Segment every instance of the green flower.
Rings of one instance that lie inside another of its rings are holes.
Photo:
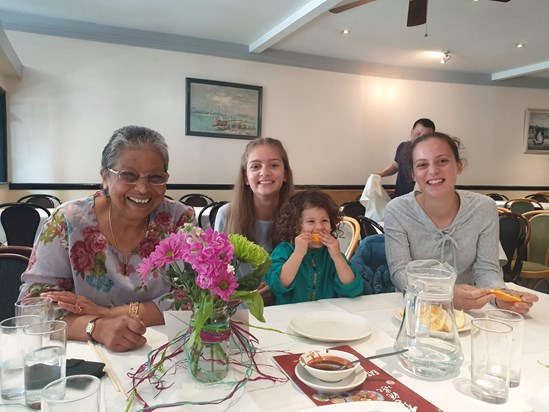
[[[234,256],[239,262],[248,264],[252,266],[258,266],[264,263],[269,257],[269,256],[265,249],[249,240],[244,236],[237,234],[229,234],[229,240],[234,248]]]

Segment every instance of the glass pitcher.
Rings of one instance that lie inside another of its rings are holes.
[[[395,350],[409,349],[399,356],[401,364],[411,372],[419,376],[431,378],[442,378],[459,368],[463,361],[463,357],[456,325],[453,304],[453,288],[456,278],[456,272],[450,265],[433,260],[410,261],[406,267],[408,286],[405,292],[405,304],[402,322],[394,346]]]

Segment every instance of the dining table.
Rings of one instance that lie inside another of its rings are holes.
[[[265,373],[281,378],[285,376],[273,361],[273,357],[282,353],[300,353],[343,345],[349,345],[357,352],[365,356],[392,351],[400,323],[398,314],[403,305],[403,294],[398,292],[349,298],[340,298],[265,307],[265,325],[250,317],[250,331],[259,341],[255,359]],[[545,403],[545,409],[534,409],[529,403],[532,398],[549,390],[549,295],[529,290],[541,298],[525,317],[524,338],[522,357],[522,374],[520,386],[509,389],[509,400],[503,404],[490,404],[477,399],[470,392],[471,339],[470,331],[460,332],[459,339],[465,360],[457,372],[438,380],[421,378],[412,374],[401,366],[398,357],[392,356],[371,360],[374,364],[441,410],[447,412],[479,411],[538,412],[549,410],[549,403]],[[144,347],[125,353],[115,353],[99,345],[102,354],[99,358],[96,350],[88,343],[70,341],[67,347],[67,357],[107,362],[112,379],[102,378],[102,411],[124,411],[127,404],[126,396],[131,387],[131,381],[127,374],[134,371],[146,361],[149,353],[166,342],[173,331],[167,331],[168,325],[148,327],[146,334],[147,342]],[[230,399],[217,404],[197,405],[188,405],[158,410],[191,411],[293,411],[311,408],[315,406],[311,399],[302,392],[292,379],[283,379],[276,382],[252,379],[257,376],[253,373],[249,382],[239,388]],[[157,392],[153,385],[146,382],[141,385],[140,392],[151,405],[159,405],[186,400],[198,403],[214,401],[226,395],[233,387],[229,384],[205,384],[193,380],[183,362],[179,366],[167,371],[171,376],[173,386]],[[349,316],[359,316],[369,321],[371,329],[367,336],[351,341],[337,341],[337,331],[332,342],[322,341],[299,335],[290,326],[291,321],[304,313],[329,314],[344,319]],[[494,307],[489,304],[479,310],[467,311],[469,318],[483,317],[483,312]],[[128,410],[139,411],[143,406],[136,399]],[[528,290],[521,286],[509,283],[509,289]],[[124,389],[118,392],[113,382],[117,382]],[[11,410],[0,406],[0,411]],[[256,324],[264,329],[255,328]]]

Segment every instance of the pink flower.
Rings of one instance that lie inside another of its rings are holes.
[[[88,227],[82,230],[83,239],[86,244],[87,248],[93,253],[98,253],[104,251],[107,247],[107,240],[104,235],[100,232],[98,227]]]
[[[94,266],[94,254],[88,249],[86,243],[82,240],[76,241],[71,249],[70,254],[70,259],[73,264],[75,271],[80,272],[85,272],[91,270]]]
[[[212,294],[217,296],[221,299],[228,302],[230,297],[235,291],[238,286],[234,273],[224,271],[219,274],[214,280],[212,285],[210,288]]]

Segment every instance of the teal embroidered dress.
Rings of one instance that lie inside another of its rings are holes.
[[[334,263],[326,247],[318,249],[309,249],[300,266],[293,282],[286,288],[282,286],[279,277],[282,267],[294,251],[294,246],[286,241],[277,245],[271,256],[272,264],[265,280],[275,297],[276,304],[296,303],[336,297],[354,297],[362,294],[363,280],[352,265],[350,266],[355,276],[355,280],[349,284],[342,284],[337,274]]]
[[[162,309],[167,309],[172,301],[160,299],[172,288],[161,276],[152,277],[145,285],[136,271],[143,259],[151,253],[161,239],[176,231],[188,222],[194,222],[194,211],[191,207],[166,199],[151,213],[144,239],[126,256],[112,246],[100,231],[94,206],[94,198],[103,195],[100,191],[91,196],[65,203],[58,208],[46,222],[35,244],[27,270],[22,275],[23,286],[19,298],[29,295],[36,296],[45,290],[70,291],[88,298],[97,304],[106,307],[123,305],[133,301],[143,302],[152,300]]]

